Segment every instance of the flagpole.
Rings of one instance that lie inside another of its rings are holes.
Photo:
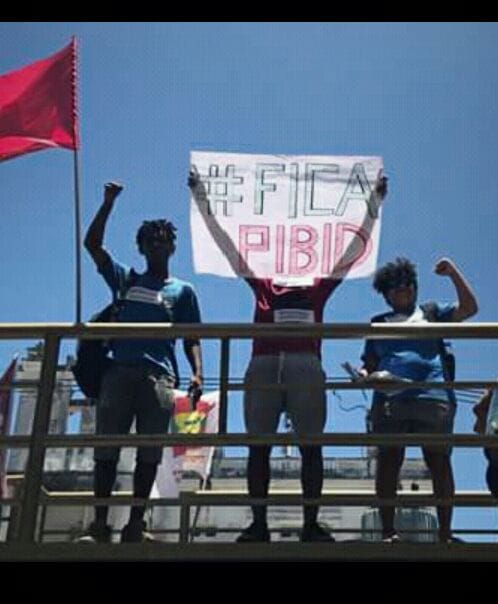
[[[79,142],[78,132],[77,93],[77,44],[76,37],[72,36],[71,42],[72,48],[72,85],[73,117],[73,142],[74,140],[73,155],[74,191],[75,219],[75,260],[76,264],[75,268],[76,304],[75,312],[76,314],[76,323],[81,323],[81,305],[82,297],[81,288],[81,223],[80,194],[79,163],[79,156],[78,152]]]
[[[75,244],[76,272],[75,276],[76,284],[76,323],[81,323],[81,221],[80,198],[79,165],[79,159],[78,150],[74,149],[73,157],[74,177],[74,191],[75,213]]]

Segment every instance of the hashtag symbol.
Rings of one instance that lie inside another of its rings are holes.
[[[232,203],[242,203],[243,199],[242,195],[238,195],[234,194],[234,187],[242,185],[245,180],[241,177],[235,175],[235,165],[227,165],[224,170],[225,174],[220,176],[220,166],[216,165],[210,165],[208,176],[201,177],[201,181],[206,187],[208,199],[207,198],[209,214],[216,215],[217,204],[223,204],[223,216],[232,216]]]

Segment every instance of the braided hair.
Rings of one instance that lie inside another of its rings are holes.
[[[143,253],[143,246],[146,241],[150,242],[155,241],[163,243],[171,243],[174,249],[176,241],[176,233],[177,229],[172,222],[164,219],[157,219],[159,220],[144,221],[137,231],[136,238],[137,245],[140,252]]]

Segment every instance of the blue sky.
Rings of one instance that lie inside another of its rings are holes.
[[[498,170],[496,147],[498,78],[495,61],[498,51],[498,25],[490,23],[7,23],[0,24],[0,74],[54,53],[76,35],[80,46],[79,77],[81,132],[81,178],[83,227],[88,225],[101,200],[103,182],[118,179],[126,186],[109,224],[106,243],[119,259],[139,269],[143,265],[134,245],[135,230],[143,219],[167,216],[179,227],[179,244],[172,266],[174,274],[196,284],[206,322],[250,322],[253,308],[252,294],[243,281],[193,274],[187,177],[190,150],[261,153],[383,156],[390,191],[384,205],[379,262],[405,254],[419,265],[420,299],[454,300],[452,284],[431,271],[438,257],[453,257],[474,287],[481,308],[474,321],[496,321],[497,275],[495,230],[498,196],[493,182]],[[75,314],[72,158],[68,151],[58,150],[32,154],[0,164],[0,202],[3,208],[0,243],[0,267],[3,283],[0,316],[2,322],[73,321]],[[372,290],[369,278],[344,283],[329,301],[325,314],[326,322],[363,322],[384,309],[383,300]],[[493,379],[497,372],[495,342],[454,341],[459,379]],[[460,450],[453,453],[458,489],[484,488],[484,463],[480,451]],[[83,317],[88,317],[108,300],[107,290],[87,255],[83,254]],[[326,344],[324,362],[328,376],[341,376],[340,361],[358,361],[362,344],[358,341],[338,341]],[[333,395],[329,396],[329,430],[363,431],[363,411],[341,412]],[[494,511],[456,512],[455,523],[494,524]],[[241,376],[248,360],[248,343],[235,345],[231,374]],[[470,405],[461,403],[457,417],[456,432],[470,432],[473,420]],[[206,376],[215,376],[219,364],[213,345],[205,353]],[[0,343],[0,359],[5,365],[20,343]],[[230,414],[230,430],[242,430],[240,407],[235,403]],[[359,395],[343,394],[345,406],[363,402]]]

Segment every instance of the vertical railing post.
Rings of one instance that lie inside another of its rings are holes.
[[[219,425],[218,430],[220,434],[226,433],[227,429],[228,399],[229,362],[229,358],[230,338],[221,338],[220,371],[220,390],[219,413]]]
[[[48,507],[47,504],[43,504],[40,516],[40,522],[38,534],[38,542],[41,543],[43,542],[44,533]]]
[[[179,543],[188,543],[189,539],[190,521],[190,503],[184,498],[180,497],[180,515],[179,538]]]
[[[41,489],[45,454],[45,446],[43,441],[48,432],[59,350],[60,342],[60,337],[56,335],[47,335],[44,344],[44,352],[34,418],[29,453],[25,473],[24,484],[22,490],[22,504],[18,540],[24,543],[29,543],[35,541],[35,535],[39,498]]]

